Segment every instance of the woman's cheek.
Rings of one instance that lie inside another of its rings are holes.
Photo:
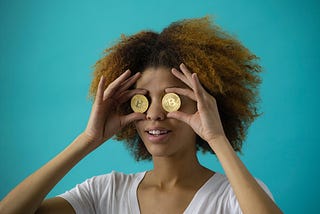
[[[193,114],[197,111],[197,107],[196,102],[188,98],[186,98],[182,100],[182,104],[180,109],[178,110],[183,112],[186,113]]]
[[[141,133],[141,126],[139,122],[134,122],[134,123],[135,128],[140,136]]]

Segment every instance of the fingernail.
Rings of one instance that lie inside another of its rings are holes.
[[[198,80],[198,76],[197,73],[193,73],[194,79]]]

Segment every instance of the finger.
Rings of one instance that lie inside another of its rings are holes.
[[[195,101],[196,101],[196,98],[194,93],[191,89],[185,88],[179,88],[173,87],[171,88],[166,88],[165,91],[167,93],[176,93],[180,95],[186,96],[191,99]]]
[[[130,90],[122,92],[117,99],[118,99],[120,104],[121,104],[127,101],[131,98],[136,94],[142,94],[144,95],[148,92],[144,89],[132,89],[134,90]]]
[[[175,112],[170,112],[167,114],[167,118],[173,118],[181,121],[186,123],[190,125],[190,119],[191,115],[188,114],[183,112],[177,111],[173,111]]]
[[[184,64],[185,63],[181,63],[180,65],[180,69],[182,72],[186,77],[189,82],[193,81],[192,80],[192,75],[190,71],[188,69]]]
[[[135,74],[126,80],[122,83],[120,85],[122,91],[126,90],[130,87],[141,77],[141,73],[139,72]]]
[[[116,85],[118,85],[123,82],[130,76],[131,72],[129,69],[127,70],[123,73],[117,78],[112,82]]]
[[[142,113],[134,112],[135,113],[131,113],[127,115],[125,115],[120,117],[121,122],[121,126],[123,127],[128,124],[135,121],[140,120],[142,120],[146,118],[146,115]]]
[[[202,112],[203,108],[209,108],[209,109],[213,106],[211,106],[215,101],[214,96],[213,98],[203,87],[200,82],[199,78],[198,78],[197,74],[194,73],[192,76],[193,80],[194,90],[195,93],[194,93],[198,103],[198,108],[200,112],[201,110]],[[214,101],[212,104],[213,99]]]
[[[103,99],[103,92],[105,83],[105,79],[103,75],[100,77],[100,81],[99,81],[96,95],[95,100],[97,103],[101,103]]]
[[[136,73],[136,74],[132,76],[126,80],[122,83],[120,85],[117,89],[117,91],[113,93],[113,96],[117,97],[121,97],[121,93],[122,95],[123,91],[125,91],[131,86],[141,77],[141,73]],[[108,96],[109,91],[106,91],[105,90],[103,99],[105,100]],[[141,89],[139,90],[143,90],[143,91],[139,93],[145,94],[146,91],[145,90]]]
[[[189,81],[185,75],[180,71],[176,70],[178,69],[173,68],[172,70],[172,74],[179,79],[189,87],[191,88],[191,85]]]
[[[192,84],[194,89],[195,95],[198,100],[203,100],[204,98],[205,92],[206,92],[204,88],[202,86],[198,77],[196,73],[193,73],[192,76],[192,81],[193,79]]]
[[[104,92],[104,96],[103,96],[105,100],[105,97],[108,97],[108,95],[112,95],[111,96],[117,91],[123,81],[124,82],[130,75],[131,71],[129,70],[127,70],[112,82],[109,85]]]
[[[122,86],[124,85],[133,78],[135,78],[135,76],[140,75],[142,74],[139,72],[136,73],[125,80],[119,85]]]

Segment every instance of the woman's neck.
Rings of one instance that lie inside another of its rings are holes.
[[[153,157],[154,169],[147,173],[148,179],[154,185],[161,187],[168,188],[179,185],[192,185],[196,181],[202,180],[206,180],[215,173],[206,168],[201,165],[198,160],[196,154],[182,157]]]

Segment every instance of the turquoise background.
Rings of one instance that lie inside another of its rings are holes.
[[[0,197],[2,198],[25,177],[40,167],[68,145],[85,128],[92,104],[87,98],[91,78],[92,66],[100,58],[102,51],[116,41],[121,33],[132,34],[144,29],[160,30],[172,22],[183,18],[200,17],[209,14],[214,15],[216,23],[232,34],[237,36],[245,45],[260,57],[264,70],[262,77],[260,110],[264,113],[251,127],[241,157],[251,172],[266,183],[272,192],[276,201],[285,213],[314,213],[318,211],[319,180],[318,153],[320,140],[318,128],[319,114],[319,67],[320,9],[318,1],[274,0],[249,0],[233,1],[229,0],[173,1],[169,0],[155,1],[112,0],[108,1],[27,0],[19,1],[1,0],[0,5],[0,90],[1,94],[0,119]],[[50,197],[65,191],[89,177],[115,170],[128,173],[145,170],[152,167],[150,163],[144,162],[136,163],[122,144],[114,141],[109,141],[78,164],[50,193]],[[201,162],[208,167],[217,171],[222,171],[217,159],[211,155],[200,155]]]

